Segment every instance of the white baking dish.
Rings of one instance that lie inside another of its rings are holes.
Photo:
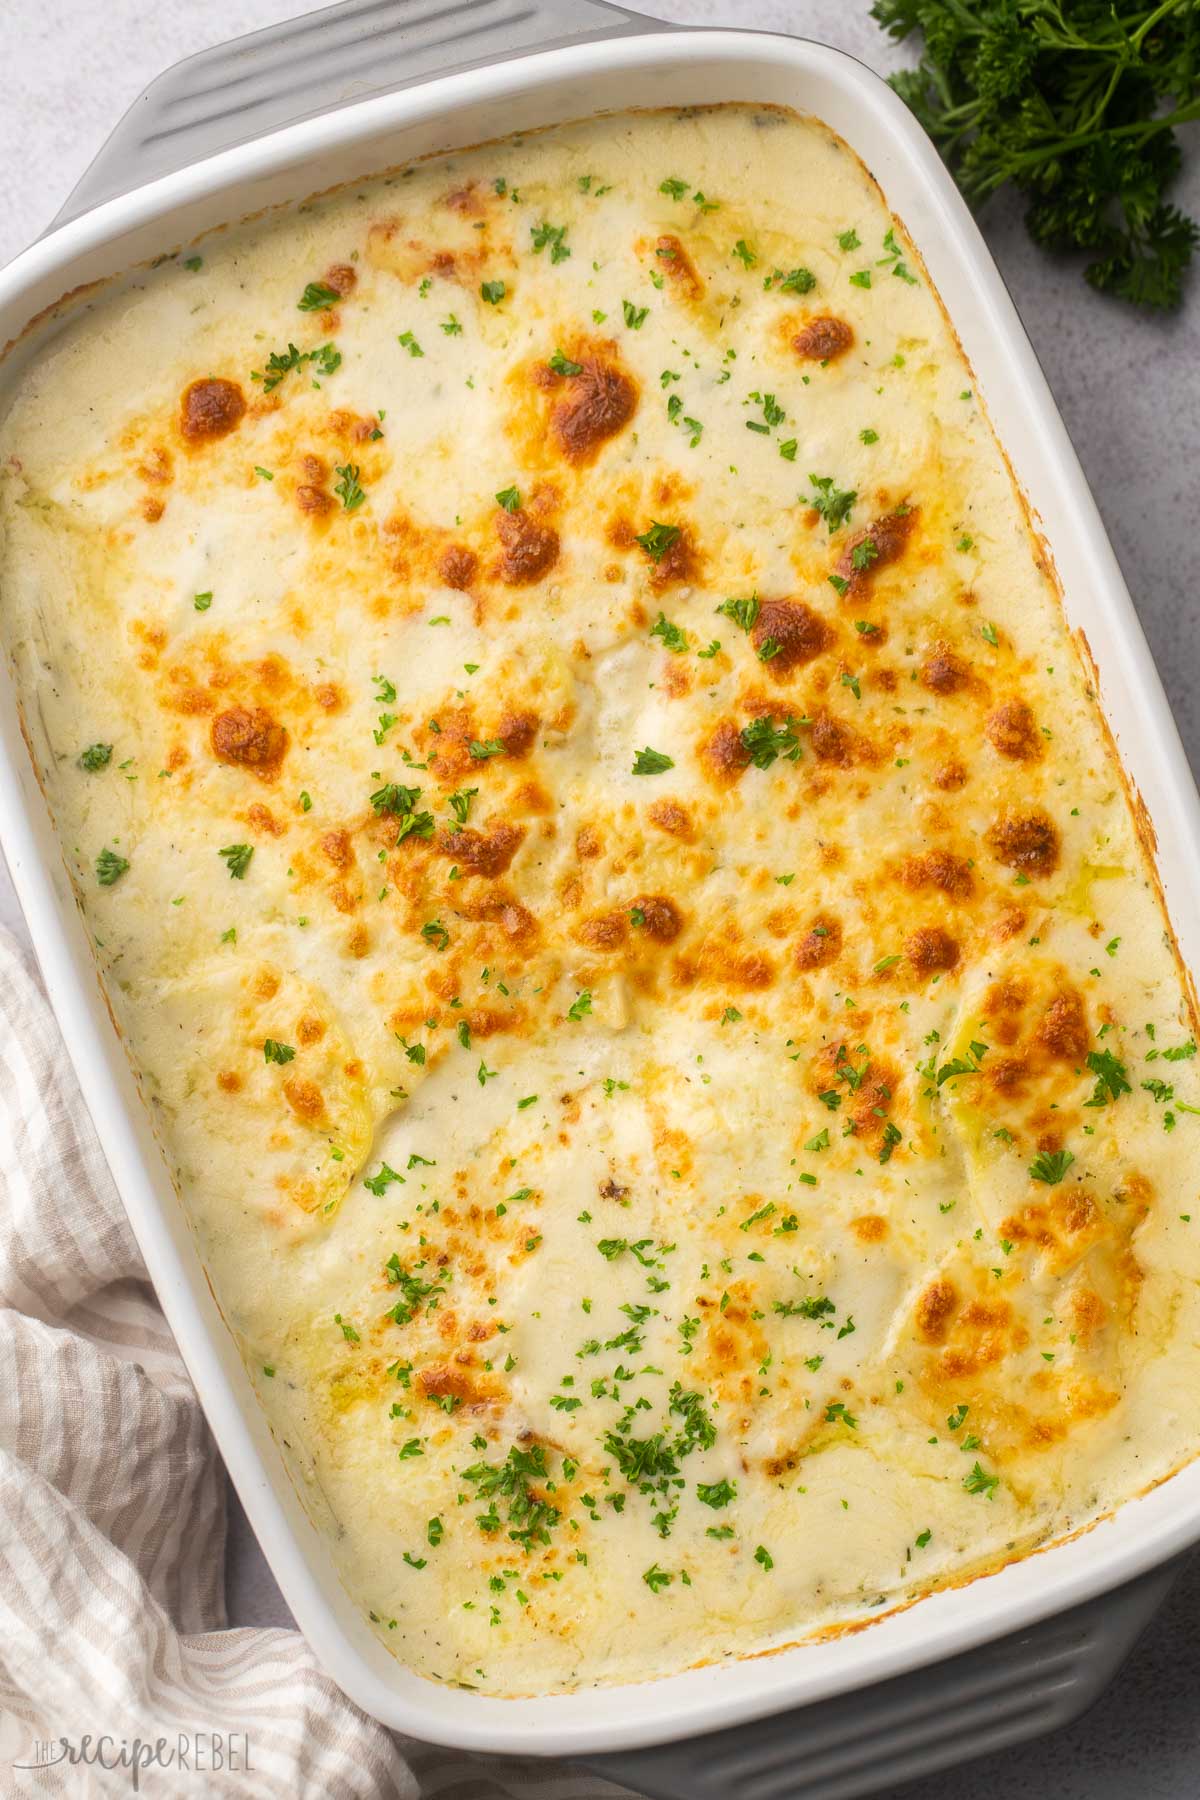
[[[248,213],[426,153],[609,109],[726,100],[777,102],[824,117],[868,163],[918,247],[956,325],[982,394],[1062,577],[1069,621],[1087,636],[1109,721],[1158,839],[1163,887],[1185,960],[1200,968],[1200,804],[1133,607],[1070,443],[1009,296],[957,190],[907,110],[877,77],[840,52],[764,33],[675,31],[577,1],[570,16],[529,7],[502,17],[505,0],[473,0],[416,18],[417,27],[440,23],[441,39],[387,38],[397,11],[373,0],[308,20],[245,46],[185,66],[113,142],[124,158],[135,147],[151,168],[288,111],[313,115],[170,172],[63,222],[0,274],[0,341],[17,338],[66,291],[110,277]],[[102,998],[71,890],[6,689],[3,704],[0,833],[56,1012],[134,1230],[227,1464],[286,1598],[331,1675],[365,1710],[401,1730],[450,1745],[524,1753],[592,1755],[672,1742],[804,1706],[938,1662],[937,1719],[917,1746],[912,1705],[901,1706],[870,1752],[827,1776],[822,1795],[861,1793],[886,1762],[893,1779],[1056,1722],[1064,1707],[1021,1726],[1011,1696],[1037,1700],[1036,1680],[1070,1686],[1063,1657],[1079,1652],[1068,1714],[1095,1691],[1164,1585],[1085,1615],[1056,1663],[1044,1637],[1022,1639],[1032,1663],[1004,1662],[1008,1713],[967,1651],[1066,1611],[1163,1564],[1200,1537],[1200,1462],[1074,1540],[957,1590],[937,1594],[863,1632],[643,1685],[510,1702],[421,1681],[392,1659],[359,1617],[293,1490],[215,1302]],[[659,1756],[640,1776],[657,1793],[815,1793],[794,1767],[801,1736],[816,1755],[865,1736],[863,1714],[842,1729],[820,1711],[789,1717],[792,1777],[735,1787],[734,1764],[705,1753],[682,1786]],[[499,32],[506,56],[437,77],[387,59],[413,49],[428,62],[495,48]],[[53,309],[10,352],[0,385],[56,324]],[[346,104],[356,65],[391,92]],[[92,177],[93,193],[122,185],[112,156]],[[988,1730],[962,1740],[963,1719],[983,1704]],[[534,54],[519,48],[538,35],[576,40]]]

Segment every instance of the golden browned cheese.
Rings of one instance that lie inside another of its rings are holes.
[[[920,259],[864,168],[818,120],[739,107],[599,120],[433,162],[233,229],[85,304],[29,363],[0,434],[0,622],[34,751],[112,1002],[218,1297],[306,1502],[384,1643],[426,1675],[503,1696],[643,1677],[857,1622],[1075,1530],[1191,1457],[1200,1441],[1200,1219],[1194,1024],[1121,775],[1038,544]]]

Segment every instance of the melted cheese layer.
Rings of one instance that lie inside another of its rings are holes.
[[[1047,566],[920,261],[855,156],[818,120],[736,106],[584,123],[424,165],[220,235],[73,314],[24,376],[0,435],[0,616],[30,739],[110,994],[223,1309],[307,1503],[386,1644],[416,1670],[504,1696],[635,1678],[766,1648],[879,1611],[1074,1531],[1193,1455],[1200,1431],[1195,1042],[1186,991],[1117,763]]]

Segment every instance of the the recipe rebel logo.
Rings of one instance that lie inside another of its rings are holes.
[[[0,1766],[34,1775],[55,1768],[104,1771],[117,1779],[100,1791],[117,1791],[118,1783],[133,1793],[165,1793],[174,1797],[181,1793],[180,1777],[202,1777],[205,1794],[224,1778],[255,1772],[248,1734],[214,1731],[179,1732],[150,1739],[118,1737],[107,1732],[92,1732],[74,1736],[39,1737],[36,1728],[6,1710],[0,1708]]]

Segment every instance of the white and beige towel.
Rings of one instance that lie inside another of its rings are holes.
[[[42,990],[10,937],[0,930],[0,1795],[125,1796],[135,1791],[131,1746],[165,1740],[170,1758],[138,1769],[136,1792],[177,1800],[392,1800],[620,1800],[624,1790],[560,1765],[473,1757],[395,1738],[351,1704],[325,1675],[299,1632],[279,1628],[227,1627],[224,1594],[225,1474],[176,1347],[162,1317]],[[205,1767],[182,1766],[172,1753],[181,1733],[191,1752]],[[213,1769],[217,1755],[239,1766]]]

